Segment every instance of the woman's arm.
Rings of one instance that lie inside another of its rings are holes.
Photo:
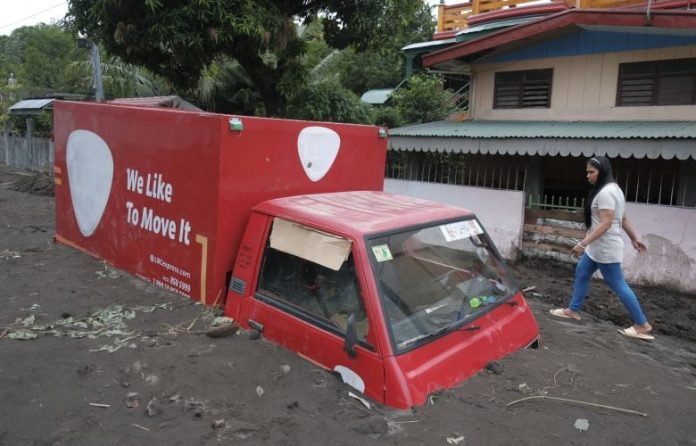
[[[638,238],[637,234],[628,218],[624,214],[624,218],[622,220],[622,227],[629,237],[633,246],[640,254],[644,254],[647,249],[646,245]]]
[[[615,212],[613,209],[599,209],[599,223],[592,232],[591,232],[573,247],[572,251],[580,256],[582,252],[589,244],[598,239],[606,233],[611,226],[614,218]]]

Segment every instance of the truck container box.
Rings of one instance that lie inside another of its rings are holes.
[[[231,116],[211,113],[93,103],[57,101],[54,107],[56,241],[81,249],[155,284],[210,305],[224,303],[227,286],[242,235],[253,206],[267,199],[308,193],[359,190],[382,190],[386,155],[385,132],[373,126]]]

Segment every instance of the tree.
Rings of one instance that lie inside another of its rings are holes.
[[[352,50],[344,52],[340,75],[341,83],[359,95],[370,89],[395,87],[403,80],[405,72],[404,65],[404,56],[401,49],[408,44],[430,40],[435,30],[435,23],[429,8],[424,2],[417,7],[414,6],[406,21],[399,11],[388,8],[383,22],[393,25],[380,28],[378,36],[370,42],[369,46],[363,51]]]
[[[352,45],[340,51],[330,49],[324,53],[325,57],[319,64],[310,65],[313,82],[328,79],[338,79],[342,85],[359,95],[370,89],[395,87],[400,84],[404,77],[404,56],[401,50],[405,45],[416,42],[430,40],[435,29],[435,24],[429,8],[424,2],[415,6],[406,17],[402,11],[393,10],[398,4],[394,2],[389,4],[385,11],[386,16],[382,20],[386,25],[381,27],[370,42],[363,48]]]
[[[32,27],[24,27],[14,30],[10,37],[5,41],[3,51],[2,70],[5,80],[11,71],[22,86],[24,95],[40,96],[49,93],[64,92],[70,89],[72,85],[72,81],[66,73],[67,66],[72,62],[80,60],[86,57],[77,47],[73,36],[56,25],[40,24]]]
[[[344,51],[339,66],[339,79],[344,86],[360,96],[371,89],[396,87],[404,77],[403,61],[404,57],[398,50],[386,49],[368,49],[362,52],[351,50]]]
[[[419,73],[412,76],[405,87],[400,89],[393,93],[390,99],[391,104],[396,108],[403,119],[408,123],[417,123],[437,121],[446,118],[451,108],[450,99],[452,96],[452,91],[444,89],[444,82],[440,75]]]
[[[394,107],[389,106],[385,107],[376,108],[373,114],[373,118],[372,120],[373,124],[389,128],[394,128],[402,126],[404,124],[404,120],[402,116],[400,111]]]
[[[302,64],[306,67],[310,69],[310,77],[320,73],[339,51],[329,46],[324,39],[323,27],[321,18],[304,25],[298,24],[298,37],[303,40],[305,47],[305,52],[302,57]]]
[[[288,108],[288,116],[297,119],[353,123],[371,123],[370,106],[362,102],[359,97],[335,81],[330,81],[310,84],[301,89],[290,101]]]
[[[217,57],[226,56],[235,59],[253,82],[262,99],[267,115],[278,115],[283,113],[287,99],[307,82],[307,67],[301,62],[308,46],[297,34],[296,20],[308,25],[321,16],[325,42],[337,50],[352,45],[359,49],[367,48],[375,37],[388,35],[397,27],[401,27],[423,4],[423,0],[265,0],[197,0],[69,0],[69,21],[72,28],[103,44],[110,54],[119,56],[126,62],[146,67],[155,73],[164,76],[179,88],[193,88],[203,68],[209,66]]]
[[[158,79],[151,73],[140,67],[125,63],[119,57],[110,57],[101,63],[102,77],[105,97],[112,98],[153,96],[165,94],[169,90],[162,80]],[[93,77],[91,61],[85,60],[80,62],[73,62],[68,69],[68,73],[75,77],[81,92],[92,92]]]
[[[40,24],[32,27],[22,27],[14,30],[10,36],[0,36],[0,129],[5,129],[5,122],[12,121],[18,129],[24,126],[23,117],[13,117],[7,114],[7,108],[15,102],[28,97],[37,97],[61,93],[70,93],[75,91],[76,79],[68,73],[67,67],[77,61],[84,60],[89,56],[77,48],[74,36],[57,25]],[[51,125],[50,113],[44,113],[35,119],[37,133],[48,132]]]
[[[217,111],[221,113],[251,115],[264,115],[263,104],[254,84],[235,60],[225,57],[220,57],[204,68],[195,86],[190,93],[196,103],[204,109]]]
[[[12,65],[11,57],[9,48],[11,44],[11,37],[4,35],[0,35],[0,80],[0,84],[4,84],[9,76]]]

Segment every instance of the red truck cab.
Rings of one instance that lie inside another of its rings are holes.
[[[386,193],[361,191],[303,195],[265,201],[254,208],[240,246],[226,301],[226,314],[246,328],[258,329],[264,337],[289,349],[322,368],[339,374],[347,384],[380,403],[400,409],[424,404],[431,392],[456,386],[491,362],[537,342],[540,334],[534,318],[505,263],[475,215],[469,211],[429,201]]]

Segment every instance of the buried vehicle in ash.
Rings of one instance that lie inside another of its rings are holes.
[[[372,398],[392,407],[405,408],[425,403],[432,391],[456,385],[483,368],[486,363],[534,343],[538,338],[537,324],[491,241],[473,214],[437,203],[379,192],[345,192],[290,197],[267,201],[255,207],[239,251],[253,253],[249,258],[240,257],[235,266],[226,303],[226,313],[246,326],[260,330],[265,337],[283,345],[316,364],[340,373],[344,381]]]
[[[534,317],[488,234],[472,212],[443,204],[382,192],[387,140],[377,127],[242,117],[121,105],[58,102],[54,109],[56,193],[56,240],[97,256],[148,281],[209,305],[224,305],[225,313],[243,327],[254,329],[320,367],[339,374],[345,382],[373,400],[392,407],[407,408],[424,404],[431,392],[455,386],[482,369],[486,363],[536,343],[540,335]]]

